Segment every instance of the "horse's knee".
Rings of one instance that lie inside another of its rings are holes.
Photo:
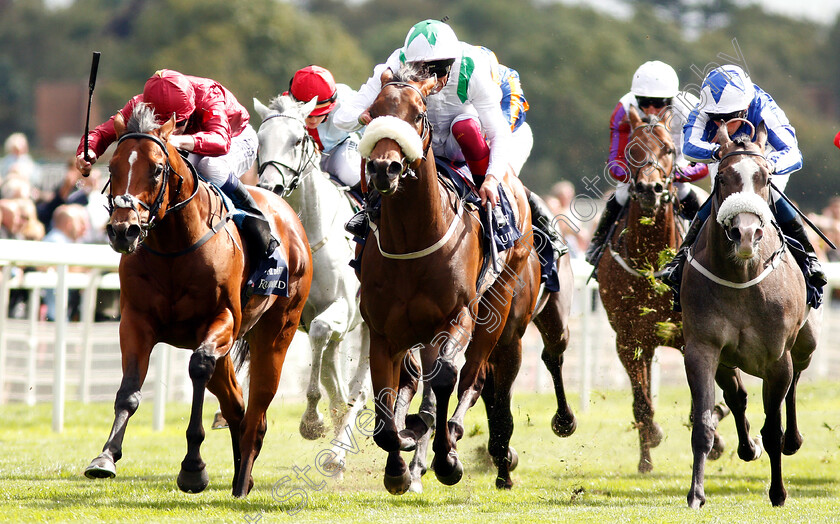
[[[190,378],[194,381],[209,381],[214,371],[216,363],[216,357],[208,351],[202,349],[198,349],[191,355],[188,368]]]
[[[332,336],[333,330],[327,322],[319,319],[314,319],[310,324],[308,333],[310,340],[317,341],[322,345],[326,344]]]
[[[141,391],[134,387],[128,387],[122,386],[117,393],[115,401],[115,412],[125,411],[130,416],[134,414],[138,408],[142,397]]]

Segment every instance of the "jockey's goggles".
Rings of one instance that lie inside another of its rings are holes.
[[[652,106],[657,109],[660,109],[669,105],[673,102],[671,98],[644,97],[637,96],[637,101],[640,108],[644,109],[648,107]]]
[[[709,120],[714,121],[722,121],[727,122],[732,119],[745,118],[747,111],[745,110],[736,111],[724,114],[716,113],[707,113]]]
[[[454,63],[454,59],[448,59],[444,60],[425,62],[424,66],[429,75],[429,76],[434,75],[438,78],[444,77],[448,75],[451,69],[452,64]]]

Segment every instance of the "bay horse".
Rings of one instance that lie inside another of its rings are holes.
[[[689,508],[699,508],[705,503],[704,478],[705,463],[716,425],[711,415],[714,398],[714,381],[720,385],[735,420],[739,442],[738,456],[746,462],[760,457],[762,445],[768,454],[771,466],[770,500],[773,506],[783,506],[787,494],[782,480],[781,454],[794,454],[802,444],[796,417],[796,387],[801,373],[809,364],[819,336],[822,308],[813,311],[807,306],[804,276],[785,244],[768,204],[770,196],[770,172],[764,154],[767,132],[763,123],[758,126],[755,143],[745,134],[730,140],[726,124],[720,126],[717,135],[721,157],[715,185],[711,215],[700,232],[683,274],[681,292],[685,345],[685,367],[693,404],[693,427],[691,437],[693,456],[692,482],[687,497]],[[740,376],[740,369],[763,380],[765,423],[761,430],[761,439],[751,439],[746,414],[747,393]],[[783,430],[781,410],[784,402],[787,428]]]
[[[664,285],[657,281],[660,253],[669,249],[676,249],[682,239],[675,216],[676,192],[674,182],[676,147],[668,127],[667,114],[661,120],[655,116],[640,117],[634,106],[628,113],[631,132],[625,152],[631,181],[629,191],[631,199],[623,215],[619,218],[598,265],[599,293],[609,321],[615,332],[617,354],[629,377],[633,394],[633,412],[640,445],[639,473],[646,473],[654,470],[650,449],[659,445],[665,433],[655,420],[651,391],[651,367],[657,346],[680,348],[683,344],[680,313],[672,311],[671,294]],[[722,452],[722,440],[716,435],[716,453]],[[714,412],[719,419],[726,413],[723,407]]]
[[[395,73],[387,69],[381,76],[382,89],[369,109],[372,119],[359,145],[373,189],[381,194],[381,210],[361,255],[361,309],[371,335],[370,361],[376,416],[375,443],[388,453],[384,478],[385,488],[394,495],[415,487],[425,468],[425,444],[434,426],[433,468],[440,483],[452,486],[461,479],[464,471],[455,446],[464,433],[463,416],[483,395],[488,412],[489,435],[488,450],[498,468],[496,487],[511,488],[510,471],[519,460],[509,443],[514,426],[510,410],[511,388],[521,363],[521,337],[533,315],[540,280],[539,263],[533,245],[529,208],[523,185],[509,173],[500,185],[512,204],[519,230],[525,234],[512,247],[501,254],[502,270],[491,284],[477,285],[482,262],[482,233],[479,218],[438,178],[432,147],[431,125],[427,115],[427,98],[437,82],[407,65]],[[551,361],[558,376],[563,355],[553,354],[568,343],[568,311],[563,300],[556,300],[543,325],[557,330],[550,348],[546,347],[543,360]],[[555,432],[566,435],[573,433],[576,422],[563,397],[553,421]],[[406,414],[418,380],[423,380],[424,397],[417,414]],[[458,382],[457,405],[452,417],[448,417],[449,400]],[[399,453],[417,450],[410,471]],[[459,371],[452,359],[462,351],[465,362]]]
[[[107,227],[111,248],[123,254],[120,263],[120,342],[123,376],[115,401],[115,420],[102,452],[84,472],[88,478],[113,478],[116,474],[115,462],[122,457],[122,444],[129,418],[137,411],[153,345],[161,342],[192,350],[188,371],[193,385],[192,405],[187,431],[187,450],[176,484],[185,492],[202,492],[210,481],[199,450],[205,434],[201,420],[205,387],[219,398],[222,414],[229,423],[234,461],[233,496],[245,497],[253,486],[252,468],[262,446],[267,426],[266,411],[276,392],[286,352],[298,325],[311,286],[312,264],[306,234],[293,210],[275,194],[255,188],[249,190],[269,219],[288,265],[288,297],[252,295],[244,301],[243,287],[255,262],[248,257],[248,251],[237,229],[231,226],[221,195],[199,177],[167,140],[175,128],[174,117],[161,126],[156,125],[154,111],[140,103],[126,125],[119,116],[114,123],[119,141],[110,163],[110,221]],[[231,351],[237,344],[250,358],[250,385],[247,411],[235,376]]]
[[[348,262],[355,256],[352,241],[342,227],[354,214],[346,192],[339,189],[320,168],[320,154],[316,144],[305,128],[305,120],[317,101],[298,102],[288,95],[280,95],[271,100],[268,107],[254,98],[254,106],[262,121],[259,128],[259,187],[280,194],[297,213],[310,241],[314,271],[312,288],[302,314],[300,328],[308,334],[312,357],[311,372],[306,394],[307,406],[300,423],[300,434],[308,439],[317,439],[325,434],[323,417],[318,410],[322,383],[329,398],[329,408],[335,435],[340,441],[350,429],[360,410],[364,408],[369,388],[369,334],[362,320],[357,297],[359,282]],[[334,445],[329,466],[344,469],[346,446]],[[358,336],[346,338],[353,331]]]

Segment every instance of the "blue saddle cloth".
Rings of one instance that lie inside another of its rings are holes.
[[[466,202],[476,204],[482,217],[482,223],[486,223],[486,211],[481,207],[476,188],[471,181],[472,176],[465,162],[454,162],[442,157],[436,157],[436,163],[439,172],[446,176],[453,183],[460,198]],[[541,282],[545,284],[547,291],[554,292],[560,290],[559,276],[556,264],[556,255],[547,233],[539,227],[533,227],[534,237],[534,244],[541,267]],[[505,192],[500,191],[500,206],[504,219],[493,221],[494,226],[493,237],[499,252],[509,249],[523,235],[516,226],[513,210]],[[485,259],[482,266],[482,274],[490,256],[489,250],[485,250]]]
[[[245,295],[276,295],[284,297],[289,297],[288,284],[288,265],[280,248],[279,239],[278,246],[271,255],[256,261],[255,268],[251,273],[246,284]],[[236,208],[228,196],[221,190],[214,186],[221,198],[225,207],[229,210],[236,225],[241,231],[243,220],[248,216],[255,216]]]

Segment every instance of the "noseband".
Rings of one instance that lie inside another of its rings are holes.
[[[144,139],[152,141],[161,148],[166,158],[162,173],[162,183],[153,203],[149,205],[128,192],[128,186],[125,194],[119,195],[108,194],[108,207],[109,217],[118,208],[131,210],[137,215],[141,230],[140,242],[144,240],[149,230],[155,226],[155,220],[161,207],[172,169],[166,144],[157,136],[146,133],[128,133],[119,138],[118,145],[129,139],[143,140]],[[198,192],[199,180],[194,166],[184,159],[194,178],[194,189],[192,194],[184,200],[168,207],[164,212],[163,217],[186,206],[195,196]],[[149,212],[149,222],[141,222],[138,205]],[[179,175],[178,185],[175,191],[175,196],[179,195],[184,179]]]
[[[306,171],[309,167],[315,165],[315,161],[318,151],[315,141],[306,129],[304,121],[299,118],[289,115],[281,113],[276,113],[266,117],[262,122],[261,126],[267,121],[271,119],[281,117],[291,119],[301,123],[304,128],[304,132],[301,157],[298,167],[294,168],[281,161],[275,160],[269,160],[265,162],[259,163],[258,174],[260,178],[268,167],[272,167],[277,170],[283,182],[279,185],[281,190],[280,196],[284,198],[290,195],[299,186],[302,173]],[[290,180],[287,184],[287,171],[292,173]]]

